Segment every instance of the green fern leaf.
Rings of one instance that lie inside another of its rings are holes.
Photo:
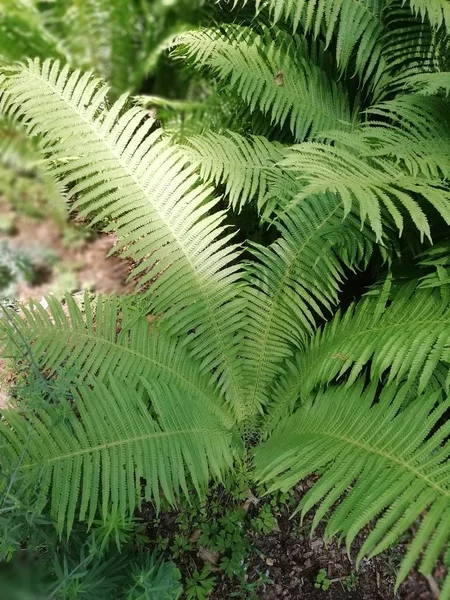
[[[174,54],[192,62],[196,68],[206,68],[228,88],[237,92],[253,110],[257,107],[264,113],[270,116],[271,121],[281,126],[286,122],[297,140],[302,140],[308,135],[312,136],[326,128],[351,128],[352,120],[347,95],[342,85],[332,80],[320,65],[314,61],[314,55],[321,53],[309,48],[307,42],[296,36],[292,37],[280,30],[272,33],[265,29],[264,35],[258,35],[247,27],[231,25],[220,29],[207,29],[189,32],[180,36],[175,44],[177,48]]]
[[[273,177],[273,172],[279,170],[276,165],[283,158],[283,146],[275,142],[270,142],[262,136],[252,136],[248,139],[231,131],[224,135],[209,132],[202,135],[189,137],[183,146],[192,164],[199,168],[200,177],[206,182],[210,182],[216,185],[223,183],[232,208],[237,211],[245,204],[256,198],[258,209],[261,212],[265,203],[267,191],[270,184],[269,177]]]
[[[393,0],[385,10],[384,23],[384,30],[379,43],[381,50],[376,67],[371,76],[373,94],[377,102],[389,94],[391,98],[393,93],[402,93],[410,78],[423,74],[442,70],[442,66],[447,64],[448,48],[448,39],[441,31],[433,31],[427,22],[422,22],[410,12],[409,8],[400,0]]]
[[[29,485],[38,484],[38,497],[35,503],[36,510],[41,510],[51,498],[50,510],[60,533],[65,527],[69,535],[76,515],[79,520],[91,523],[100,509],[105,514],[114,510],[124,518],[140,505],[142,480],[145,482],[145,498],[159,505],[161,493],[172,504],[181,491],[188,496],[187,477],[200,495],[211,475],[220,478],[223,469],[230,467],[232,460],[233,433],[210,411],[206,403],[197,401],[160,382],[142,382],[150,397],[156,417],[151,416],[144,400],[126,385],[110,379],[108,387],[96,381],[95,386],[84,385],[74,392],[73,409],[64,400],[58,408],[50,406],[40,409],[30,423],[19,412],[12,410],[3,412],[0,427],[3,443],[2,456],[5,472],[16,472],[18,483],[25,473]],[[65,419],[57,418],[63,408]]]
[[[397,577],[397,587],[419,556],[416,550],[425,549],[420,568],[425,575],[430,574],[438,554],[447,546],[450,539],[450,487],[449,446],[445,441],[450,433],[450,423],[439,426],[439,420],[450,406],[449,400],[440,402],[439,394],[418,397],[413,402],[402,406],[409,388],[386,387],[378,399],[375,385],[365,391],[359,383],[349,388],[331,388],[318,394],[313,403],[299,409],[283,429],[255,451],[256,478],[259,483],[271,482],[270,490],[278,489],[287,490],[310,474],[320,472],[320,478],[303,498],[299,506],[303,515],[314,506],[320,503],[313,522],[314,529],[320,520],[331,512],[326,529],[326,537],[341,533],[345,536],[348,549],[358,533],[371,522],[372,528],[359,553],[359,559],[366,555],[372,556],[384,550],[401,536],[416,519],[421,519],[421,528],[412,544],[403,564]]]
[[[56,298],[47,298],[48,309],[38,302],[31,301],[28,306],[23,305],[19,314],[12,310],[8,311],[8,319],[2,319],[0,323],[3,341],[3,354],[19,361],[26,355],[24,341],[32,353],[33,361],[41,371],[45,371],[50,376],[57,376],[62,371],[69,375],[73,372],[72,383],[89,378],[105,382],[112,372],[119,381],[127,381],[131,389],[137,389],[142,378],[148,381],[161,381],[176,388],[182,392],[206,403],[225,421],[230,424],[233,419],[223,405],[223,401],[207,377],[200,374],[200,366],[177,342],[158,329],[158,318],[152,326],[136,309],[128,311],[129,299],[97,296],[92,302],[86,293],[81,309],[69,294],[64,307]]]
[[[358,140],[357,135],[346,139],[348,148],[315,142],[308,142],[292,147],[281,164],[292,171],[303,185],[302,190],[285,210],[289,210],[298,203],[310,196],[327,192],[339,194],[344,204],[346,212],[350,212],[356,203],[359,208],[362,223],[367,219],[379,240],[382,235],[381,208],[386,209],[401,233],[403,227],[403,219],[400,209],[408,212],[422,236],[431,236],[429,225],[424,211],[415,198],[422,197],[438,211],[447,223],[450,223],[450,191],[445,183],[440,180],[427,180],[421,177],[413,178],[403,172],[394,164],[386,160],[373,158],[370,162],[363,156],[358,155]],[[356,148],[349,143],[352,138],[356,142]]]
[[[336,42],[336,58],[340,68],[344,69],[350,64],[350,60],[354,55],[356,63],[356,70],[360,73],[371,68],[376,64],[380,51],[378,40],[383,28],[381,19],[383,4],[380,0],[272,0],[256,0],[256,6],[257,10],[263,5],[269,9],[273,22],[277,23],[282,20],[292,24],[293,32],[297,31],[299,27],[306,33],[310,32],[316,37],[324,31],[327,48],[335,36]],[[247,4],[249,0],[243,0],[243,5]]]
[[[136,107],[124,112],[126,97],[122,97],[109,111],[105,108],[107,88],[89,74],[71,73],[67,65],[61,71],[58,63],[34,61],[11,69],[3,79],[3,106],[10,113],[25,118],[29,131],[42,136],[51,173],[69,187],[68,198],[74,200],[73,207],[93,223],[112,218],[108,229],[116,231],[119,238],[117,249],[138,263],[131,275],[139,277],[141,287],[153,282],[146,296],[148,302],[147,313],[162,315],[172,336],[186,335],[194,330],[188,341],[195,339],[193,351],[208,373],[215,372],[216,380],[238,414],[240,410],[240,368],[239,355],[242,300],[237,297],[241,286],[238,267],[233,264],[238,254],[236,247],[229,243],[232,237],[222,225],[224,215],[213,211],[218,200],[210,200],[210,190],[200,186],[183,152],[163,137],[145,111]]]
[[[294,349],[302,347],[315,329],[317,320],[324,317],[337,303],[341,284],[345,278],[345,267],[354,268],[368,260],[372,252],[370,236],[366,237],[361,233],[357,217],[351,214],[343,225],[344,212],[341,200],[331,194],[312,198],[299,204],[277,224],[282,237],[267,248],[253,244],[254,260],[247,266],[248,278],[251,283],[247,290],[249,312],[244,349],[246,359],[245,366],[246,396],[252,406],[267,405],[273,391],[269,385],[283,372],[285,359],[292,356]]]
[[[433,27],[438,28],[445,26],[446,30],[450,33],[450,6],[448,0],[409,0],[409,4],[412,10],[423,19],[427,18]],[[404,0],[405,3],[408,0]]]
[[[387,158],[404,167],[416,181],[421,175],[431,182],[448,179],[448,166],[450,162],[450,120],[448,116],[448,104],[441,98],[425,98],[415,95],[401,96],[371,107],[366,111],[371,120],[365,123],[346,140],[344,135],[339,132],[333,139],[352,148],[357,147],[361,155],[371,158]]]
[[[423,73],[416,74],[409,77],[406,83],[407,87],[416,93],[425,96],[429,96],[442,94],[448,97],[450,90],[450,72],[446,71],[445,72]]]
[[[400,287],[390,295],[377,290],[349,308],[346,312],[339,314],[314,335],[305,349],[295,359],[302,389],[305,396],[318,385],[346,376],[348,386],[355,381],[366,365],[370,365],[370,376],[372,381],[377,381],[386,376],[388,382],[406,380],[411,384],[417,381],[419,394],[423,392],[441,360],[448,366],[450,359],[448,351],[450,340],[450,304],[449,289],[444,287],[440,290],[421,288],[416,280]]]

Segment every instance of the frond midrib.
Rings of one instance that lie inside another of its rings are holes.
[[[86,119],[85,115],[77,109],[79,107],[71,103],[70,108],[76,112],[82,122],[88,125],[92,132],[102,140],[106,149],[110,152],[126,174],[131,178],[151,207],[157,213],[159,218],[169,230],[179,246],[183,253],[184,258],[188,263],[194,276],[192,279],[194,280],[203,304],[206,309],[203,314],[206,318],[211,330],[215,332],[215,338],[221,351],[221,355],[227,368],[229,374],[234,387],[235,396],[238,400],[238,407],[243,405],[242,395],[242,391],[236,379],[235,368],[230,362],[217,320],[214,317],[214,311],[207,299],[209,294],[204,293],[205,284],[197,275],[197,269],[187,253],[183,244],[170,225],[164,214],[158,211],[156,206],[151,203],[145,190],[140,181],[116,153],[115,148],[110,146],[105,136],[92,120]],[[67,101],[57,88],[45,79],[45,84],[60,98],[62,102],[67,104]],[[38,83],[42,83],[43,80],[27,70]]]
[[[299,246],[291,261],[285,270],[284,274],[280,281],[277,292],[270,298],[270,308],[267,320],[267,325],[261,346],[262,350],[258,364],[255,384],[251,393],[251,406],[254,406],[254,401],[257,396],[261,381],[261,377],[263,370],[263,366],[268,355],[268,341],[276,309],[280,298],[284,291],[285,286],[291,272],[300,255],[308,244],[315,236],[318,230],[324,226],[336,213],[343,203],[339,203],[336,207],[307,238],[301,246]]]
[[[53,463],[68,460],[72,458],[85,455],[120,446],[124,446],[152,439],[161,438],[168,438],[186,435],[211,436],[221,435],[223,437],[230,437],[232,432],[228,431],[221,434],[216,430],[206,430],[203,428],[196,428],[194,429],[187,429],[171,431],[170,430],[147,433],[142,435],[129,438],[125,438],[107,443],[80,449],[79,451],[63,454],[49,458],[43,461],[36,461],[36,464],[43,464],[49,465]],[[28,463],[20,467],[22,471],[36,466],[37,465]]]
[[[337,440],[356,447],[359,448],[367,453],[379,456],[399,466],[412,473],[416,477],[423,480],[427,485],[450,499],[450,490],[442,487],[428,477],[421,471],[415,468],[408,462],[400,459],[389,453],[372,447],[347,437],[334,434],[332,434],[328,431],[320,431],[320,435],[326,437]]]

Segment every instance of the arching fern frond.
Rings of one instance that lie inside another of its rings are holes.
[[[333,80],[320,65],[322,51],[319,45],[312,44],[311,49],[305,40],[297,36],[290,36],[278,29],[273,32],[266,30],[260,36],[248,27],[230,25],[222,28],[192,31],[182,35],[176,40],[174,54],[192,62],[193,67],[209,70],[224,86],[237,92],[247,103],[252,111],[256,107],[269,116],[272,122],[282,126],[286,122],[297,140],[303,140],[307,135],[313,136],[325,128],[351,128],[352,118],[347,95],[343,85]]]
[[[409,0],[409,4],[412,10],[423,19],[427,18],[433,28],[439,28],[445,26],[446,30],[450,33],[450,6],[447,0]],[[408,0],[404,0],[405,4]]]
[[[93,301],[85,294],[81,308],[71,296],[67,295],[63,306],[54,296],[47,298],[48,308],[44,308],[41,303],[33,301],[27,306],[22,306],[19,314],[12,310],[8,312],[8,318],[0,321],[4,355],[19,361],[24,358],[24,341],[28,344],[35,364],[50,376],[59,375],[62,370],[74,383],[89,378],[105,382],[112,372],[117,380],[127,382],[130,390],[138,388],[142,379],[149,382],[159,381],[177,388],[185,394],[204,402],[219,414],[224,421],[232,421],[232,417],[223,405],[223,401],[206,376],[201,375],[200,366],[177,342],[158,329],[156,318],[153,326],[135,309],[130,308],[130,301],[126,298],[97,296]]]
[[[382,24],[382,13],[383,3],[379,0],[366,0],[362,2],[358,0],[266,0],[256,0],[256,8],[267,7],[270,12],[273,22],[277,23],[282,20],[291,24],[294,33],[300,28],[306,33],[311,32],[315,38],[323,32],[327,48],[333,39],[336,39],[336,58],[340,68],[344,69],[349,65],[351,58],[355,57],[356,69],[359,73],[365,71],[367,75],[377,62],[380,51],[378,44],[379,37],[383,29]],[[243,5],[247,4],[249,0],[243,0]]]
[[[382,378],[399,383],[404,379],[410,383],[418,382],[418,392],[422,393],[436,368],[442,360],[447,366],[450,361],[449,349],[450,339],[450,288],[437,290],[421,288],[416,280],[399,287],[391,296],[388,287],[373,292],[332,320],[314,335],[308,345],[295,359],[298,369],[300,383],[304,396],[319,385],[344,377],[349,386],[366,367],[370,365],[370,379],[377,382]]]
[[[444,72],[424,73],[415,74],[409,77],[406,82],[406,86],[412,91],[417,94],[425,96],[439,95],[441,94],[448,97],[450,90],[450,74],[449,70]]]
[[[209,409],[207,405],[181,393],[177,389],[160,382],[143,382],[151,401],[154,416],[149,412],[144,399],[124,385],[111,378],[107,386],[98,382],[92,387],[85,385],[74,391],[73,408],[64,400],[57,408],[50,406],[41,408],[32,420],[28,421],[16,410],[3,411],[0,427],[3,442],[2,453],[3,467],[7,472],[17,470],[18,480],[25,473],[31,489],[37,486],[36,510],[42,510],[50,499],[50,511],[60,533],[66,528],[69,534],[75,518],[92,523],[99,509],[105,513],[118,512],[124,518],[140,505],[142,495],[142,482],[146,483],[144,497],[159,504],[161,493],[172,504],[181,491],[188,495],[187,479],[191,480],[198,493],[202,492],[211,475],[220,478],[223,469],[230,466],[233,456],[233,435]]]
[[[401,0],[390,0],[384,11],[384,30],[379,43],[381,50],[380,56],[377,62],[377,67],[372,74],[372,90],[376,101],[383,99],[387,96],[392,97],[392,93],[402,93],[410,78],[425,73],[439,72],[448,68],[448,39],[442,30],[433,30],[427,20],[424,22],[412,13],[406,3]]]
[[[448,112],[449,104],[441,98],[423,98],[417,95],[406,95],[371,107],[366,111],[371,120],[361,125],[346,141],[345,135],[339,132],[332,139],[352,148],[358,148],[361,155],[374,158],[381,157],[390,159],[403,167],[415,178],[422,176],[431,181],[448,180],[450,160],[450,118]]]
[[[341,199],[329,194],[310,198],[299,204],[276,224],[282,236],[268,248],[254,244],[252,250],[255,259],[247,266],[248,277],[251,284],[247,289],[249,315],[244,348],[246,360],[245,365],[246,396],[252,405],[258,407],[267,405],[273,392],[270,385],[284,369],[285,359],[292,356],[294,349],[303,346],[316,327],[316,321],[332,310],[337,303],[341,284],[345,278],[345,267],[353,269],[363,264],[370,258],[373,247],[370,236],[361,232],[358,218],[352,213],[343,224],[344,210]]]
[[[2,80],[3,104],[7,111],[24,119],[29,131],[42,137],[51,173],[69,187],[68,198],[75,201],[72,206],[94,224],[110,219],[108,230],[115,230],[119,238],[117,249],[138,263],[131,275],[140,278],[140,286],[153,282],[145,297],[148,302],[147,312],[163,316],[165,327],[174,336],[196,332],[187,339],[193,352],[202,363],[204,372],[212,373],[238,415],[240,411],[240,363],[238,359],[240,341],[241,311],[239,269],[233,262],[239,254],[222,224],[225,215],[213,211],[218,200],[210,200],[210,189],[200,186],[183,152],[162,135],[146,112],[137,107],[124,111],[126,97],[122,97],[110,110],[105,108],[107,88],[89,74],[71,73],[67,66],[60,70],[59,63],[33,61],[26,66],[13,67]]]
[[[198,136],[191,136],[184,142],[183,147],[191,163],[199,168],[200,177],[203,181],[217,185],[223,183],[231,206],[234,210],[239,211],[243,205],[248,203],[255,197],[259,211],[261,211],[265,203],[267,191],[274,171],[282,171],[276,166],[283,156],[283,145],[276,142],[270,142],[262,136],[252,136],[248,138],[231,131],[223,135],[211,132]]]
[[[360,383],[348,388],[331,388],[317,395],[314,402],[299,409],[289,420],[284,428],[255,451],[256,477],[258,481],[271,483],[271,489],[287,490],[308,475],[319,472],[321,477],[306,494],[299,505],[303,515],[319,503],[313,523],[314,528],[327,515],[326,537],[340,533],[345,536],[348,550],[358,533],[370,523],[371,530],[361,548],[358,558],[376,555],[395,542],[419,518],[419,529],[411,543],[397,575],[397,588],[417,560],[420,559],[420,572],[430,575],[439,554],[448,547],[450,536],[450,449],[448,441],[450,422],[440,425],[440,418],[450,407],[449,399],[440,403],[439,394],[420,396],[404,408],[402,404],[408,388],[386,387],[378,399],[375,385],[365,391]]]
[[[430,228],[422,204],[416,200],[421,198],[432,205],[441,215],[446,223],[450,223],[450,191],[446,183],[439,179],[426,179],[420,176],[414,177],[398,168],[393,162],[374,157],[369,160],[358,152],[358,135],[347,137],[347,147],[314,142],[306,142],[292,147],[281,164],[286,168],[291,169],[303,186],[300,192],[290,205],[292,206],[310,196],[327,192],[339,194],[348,213],[356,203],[359,209],[362,222],[367,219],[379,240],[382,234],[381,208],[385,207],[401,233],[403,227],[402,210],[409,214],[422,236],[430,237]]]

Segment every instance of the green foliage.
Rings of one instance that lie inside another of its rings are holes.
[[[42,167],[81,219],[116,235],[115,251],[128,260],[137,291],[128,298],[101,297],[27,304],[0,321],[4,354],[16,360],[21,373],[16,409],[2,409],[2,532],[1,556],[8,560],[44,515],[61,538],[41,538],[39,551],[52,558],[53,597],[153,597],[159,585],[170,599],[182,594],[175,565],[135,556],[128,548],[151,543],[132,516],[147,500],[157,511],[189,500],[194,508],[177,518],[176,535],[155,535],[153,545],[181,563],[196,549],[212,552],[225,576],[236,575],[242,591],[254,598],[259,582],[246,582],[245,566],[250,552],[246,530],[267,534],[276,529],[276,506],[265,502],[252,517],[244,513],[253,485],[287,494],[303,477],[315,475],[315,482],[299,503],[302,515],[316,507],[313,528],[326,519],[326,536],[342,535],[349,549],[359,531],[371,526],[357,559],[382,552],[418,523],[398,574],[398,586],[416,562],[426,576],[448,551],[450,536],[448,416],[450,309],[448,226],[450,222],[448,172],[450,154],[448,34],[449,17],[444,1],[388,0],[226,2],[202,12],[202,26],[187,31],[178,16],[190,3],[154,2],[154,15],[145,4],[98,0],[63,1],[22,12],[9,7],[3,26],[29,34],[31,59],[23,64],[25,33],[2,62],[0,107],[5,123],[16,131],[12,145],[20,159],[24,130]],[[216,583],[211,567],[195,565],[183,589],[187,599],[206,599]],[[211,482],[225,482],[233,468],[239,483],[231,495],[237,506],[224,511],[219,498],[207,510],[201,503]],[[250,244],[234,228],[239,210],[243,220],[253,210],[261,225]],[[446,576],[440,597],[450,599],[450,576]],[[316,584],[323,589],[332,582],[321,572]],[[136,100],[120,93],[128,89],[140,93]]]
[[[205,565],[201,571],[195,570],[191,578],[187,580],[186,591],[186,596],[187,600],[206,600],[214,588],[215,578],[211,573],[211,569],[210,565]]]
[[[325,71],[325,61],[322,45],[314,43],[308,45],[304,38],[289,35],[284,32],[265,29],[259,35],[250,28],[232,25],[219,29],[207,29],[185,33],[176,39],[176,56],[193,62],[196,67],[206,68],[227,87],[235,91],[253,110],[257,107],[274,122],[282,126],[286,121],[296,140],[303,140],[307,134],[313,135],[324,129],[339,128],[348,129],[353,124],[348,100],[342,85],[328,76]]]
[[[269,534],[273,531],[277,524],[276,518],[274,516],[269,505],[265,504],[261,509],[258,514],[253,520],[252,523],[253,528],[259,533],[264,534]]]
[[[17,284],[24,282],[33,280],[35,272],[31,257],[27,253],[11,247],[6,241],[0,241],[0,299],[10,299],[15,297]]]
[[[259,212],[264,205],[270,184],[270,178],[283,156],[283,148],[281,144],[268,142],[267,138],[254,136],[248,139],[233,132],[226,135],[211,133],[187,138],[185,144],[186,153],[191,163],[199,168],[201,178],[205,181],[210,181],[217,185],[224,183],[231,207],[238,212],[242,205],[256,198]]]
[[[180,573],[173,563],[169,562],[157,562],[155,555],[150,555],[144,564],[135,563],[132,567],[132,572],[133,584],[126,596],[127,600],[149,600],[156,598],[163,600],[177,600],[181,595],[182,591],[182,587],[180,583]]]
[[[359,560],[365,555],[373,556],[386,548],[420,517],[421,524],[404,560],[397,578],[398,586],[424,549],[419,570],[428,576],[448,538],[450,499],[445,481],[448,470],[448,445],[440,445],[448,438],[449,422],[439,427],[439,420],[448,408],[448,400],[441,401],[439,393],[419,395],[411,402],[407,402],[409,387],[386,386],[378,398],[375,384],[365,390],[361,382],[350,388],[332,387],[317,394],[314,400],[298,410],[278,433],[255,452],[256,476],[262,482],[273,481],[273,488],[289,489],[295,482],[312,473],[320,471],[321,477],[304,497],[299,506],[303,515],[313,506],[320,503],[313,522],[313,527],[331,511],[333,515],[327,520],[326,537],[340,532],[345,537],[348,550],[358,532],[368,524],[376,520],[359,553]]]
[[[315,588],[324,590],[324,591],[328,590],[331,585],[331,580],[327,577],[327,573],[325,569],[320,569],[320,570],[317,575],[316,578],[314,586]]]

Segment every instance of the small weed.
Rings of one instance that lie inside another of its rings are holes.
[[[342,582],[343,586],[346,590],[350,592],[355,590],[358,584],[359,578],[358,574],[354,572],[353,572],[345,578]]]
[[[205,565],[200,572],[197,568],[191,577],[187,580],[185,593],[186,595],[186,600],[206,600],[211,593],[214,587],[216,579],[211,573],[211,569],[210,565]]]
[[[325,591],[329,589],[332,583],[330,579],[328,578],[327,573],[325,569],[320,569],[316,577],[314,587],[318,589],[321,589]]]
[[[258,514],[252,521],[252,527],[257,533],[264,534],[269,534],[273,532],[277,525],[277,520],[273,514],[271,506],[269,504],[265,504],[260,510]]]
[[[171,551],[173,558],[178,558],[183,555],[183,554],[193,549],[188,539],[184,536],[180,535],[176,535],[174,539],[173,543],[171,547]]]

